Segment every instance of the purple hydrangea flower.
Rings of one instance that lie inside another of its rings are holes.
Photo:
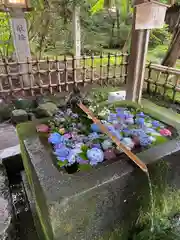
[[[131,133],[131,131],[127,128],[126,128],[122,130],[122,132],[124,135],[124,136],[128,137]]]
[[[141,126],[144,125],[145,120],[143,119],[145,118],[137,118],[136,120],[136,124],[141,125]]]
[[[71,165],[76,162],[76,161],[78,154],[82,152],[80,148],[74,148],[76,149],[72,149],[69,153],[69,155],[67,157],[68,163]]]
[[[58,160],[63,161],[67,160],[70,152],[70,149],[64,146],[63,147],[55,149],[55,155],[57,156]]]
[[[138,113],[137,112],[137,116],[141,118],[144,118],[145,116],[146,115],[142,112]]]
[[[155,128],[160,127],[160,122],[156,120],[155,120],[151,122],[153,123],[152,124]]]
[[[89,164],[89,161],[87,160],[82,159],[80,156],[77,156],[76,159],[77,163],[82,164]]]
[[[123,138],[119,131],[116,130],[112,132],[111,131],[112,135],[113,135],[119,139],[120,140]]]
[[[152,144],[152,142],[151,137],[150,139],[147,135],[146,137],[140,137],[140,145],[143,147],[145,147]]]
[[[118,113],[123,112],[127,109],[126,108],[122,108],[118,107],[120,108],[116,108],[116,112]]]
[[[99,138],[99,135],[95,132],[91,133],[88,135],[88,138],[89,140],[93,140]]]
[[[115,131],[115,127],[111,125],[106,126],[107,128],[110,132],[114,132]]]
[[[108,117],[108,121],[110,122],[114,120],[117,120],[117,115],[113,113],[110,113]]]
[[[62,142],[62,135],[58,134],[60,133],[55,132],[53,133],[51,133],[48,139],[48,142],[52,144],[58,144]]]
[[[124,115],[127,115],[123,112],[119,112],[117,113],[117,117],[118,117],[123,120],[123,118],[124,120],[126,116]]]
[[[130,131],[130,135],[132,136],[143,137],[148,135],[144,132],[144,130],[143,129],[131,129]]]
[[[96,148],[101,149],[101,144],[99,143],[95,143],[97,144],[92,144],[92,148]]]
[[[149,134],[152,133],[156,132],[156,130],[152,128],[145,128],[144,132],[145,130],[145,134],[146,132],[148,134],[149,132]]]
[[[87,152],[87,157],[89,160],[91,165],[97,165],[98,163],[103,161],[104,159],[104,154],[102,150],[97,148],[92,148],[93,149],[89,149]]]

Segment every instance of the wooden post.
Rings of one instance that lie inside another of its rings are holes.
[[[142,59],[145,57],[142,57],[144,53],[143,51],[144,37],[144,31],[146,30],[137,30],[135,29],[136,13],[136,7],[134,10],[133,20],[132,35],[131,44],[130,55],[129,59],[128,72],[126,88],[126,100],[136,101],[137,99],[137,91],[139,80],[140,74],[141,76],[140,70],[141,72]]]
[[[136,6],[134,10],[133,21],[132,36],[131,45],[131,49],[128,68],[128,73],[126,89],[126,100],[137,101],[140,103],[142,95],[144,78],[145,70],[146,58],[148,47],[150,29],[157,28],[162,28],[164,24],[165,13],[168,6],[157,1],[152,0],[146,1],[148,0],[136,0]]]
[[[11,17],[10,22],[11,23],[13,39],[16,56],[18,62],[27,62],[28,59],[31,60],[31,54],[30,50],[28,37],[27,24],[25,18],[25,14],[22,9],[12,9],[12,11],[10,13]],[[24,86],[28,87],[29,85],[30,87],[30,79],[28,74],[29,70],[31,71],[31,69],[27,69],[29,68],[28,64],[21,64],[20,67],[20,71],[24,73],[22,77]]]
[[[74,45],[74,54],[77,60],[76,59],[76,63],[78,66],[80,62],[81,52],[81,36],[80,19],[80,6],[74,6],[73,13],[73,29]]]

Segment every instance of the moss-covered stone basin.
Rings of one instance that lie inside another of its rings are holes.
[[[58,170],[53,163],[51,152],[47,144],[47,138],[45,143],[37,133],[35,125],[40,123],[27,122],[17,126],[17,130],[21,145],[22,156],[30,188],[36,204],[36,210],[40,220],[41,226],[37,231],[43,233],[45,239],[51,240],[68,239],[100,239],[105,233],[113,230],[117,225],[121,225],[125,222],[126,230],[137,220],[139,207],[143,204],[140,200],[140,195],[145,195],[147,202],[149,201],[148,184],[146,175],[139,169],[135,167],[129,159],[122,155],[115,161],[108,161],[92,167],[90,171],[85,172],[81,171],[71,174]],[[157,106],[144,104],[143,108],[130,103],[122,102],[117,105],[121,106],[143,110],[144,113],[170,127],[173,133],[173,137],[164,143],[153,146],[137,154],[140,159],[151,166],[162,159],[167,160],[176,165],[173,169],[173,174],[170,178],[170,183],[177,180],[180,172],[178,162],[180,150],[179,134],[180,118],[172,112],[165,116],[162,108],[159,112]],[[42,123],[48,123],[45,119]],[[155,178],[152,171],[152,178]]]

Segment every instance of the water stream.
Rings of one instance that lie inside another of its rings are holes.
[[[151,226],[150,228],[151,232],[154,232],[154,199],[152,185],[151,179],[148,171],[147,174],[149,188],[150,200],[150,214],[151,222]]]

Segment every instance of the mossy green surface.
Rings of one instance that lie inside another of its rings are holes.
[[[44,123],[47,122],[47,119],[42,119],[44,120],[40,120],[35,123],[36,122],[28,122],[17,125],[17,132],[19,139],[21,151],[21,153],[26,174],[27,178],[31,188],[31,190],[33,194],[35,193],[33,180],[31,168],[30,163],[23,141],[28,138],[36,135],[36,124],[40,123]],[[43,234],[42,235],[44,236],[42,240],[52,240],[50,236],[52,236],[52,234],[49,234],[47,228],[45,221],[45,220],[42,216],[41,212],[42,212],[40,208],[37,200],[35,196],[34,196],[37,214],[38,214],[40,223],[41,225]]]

